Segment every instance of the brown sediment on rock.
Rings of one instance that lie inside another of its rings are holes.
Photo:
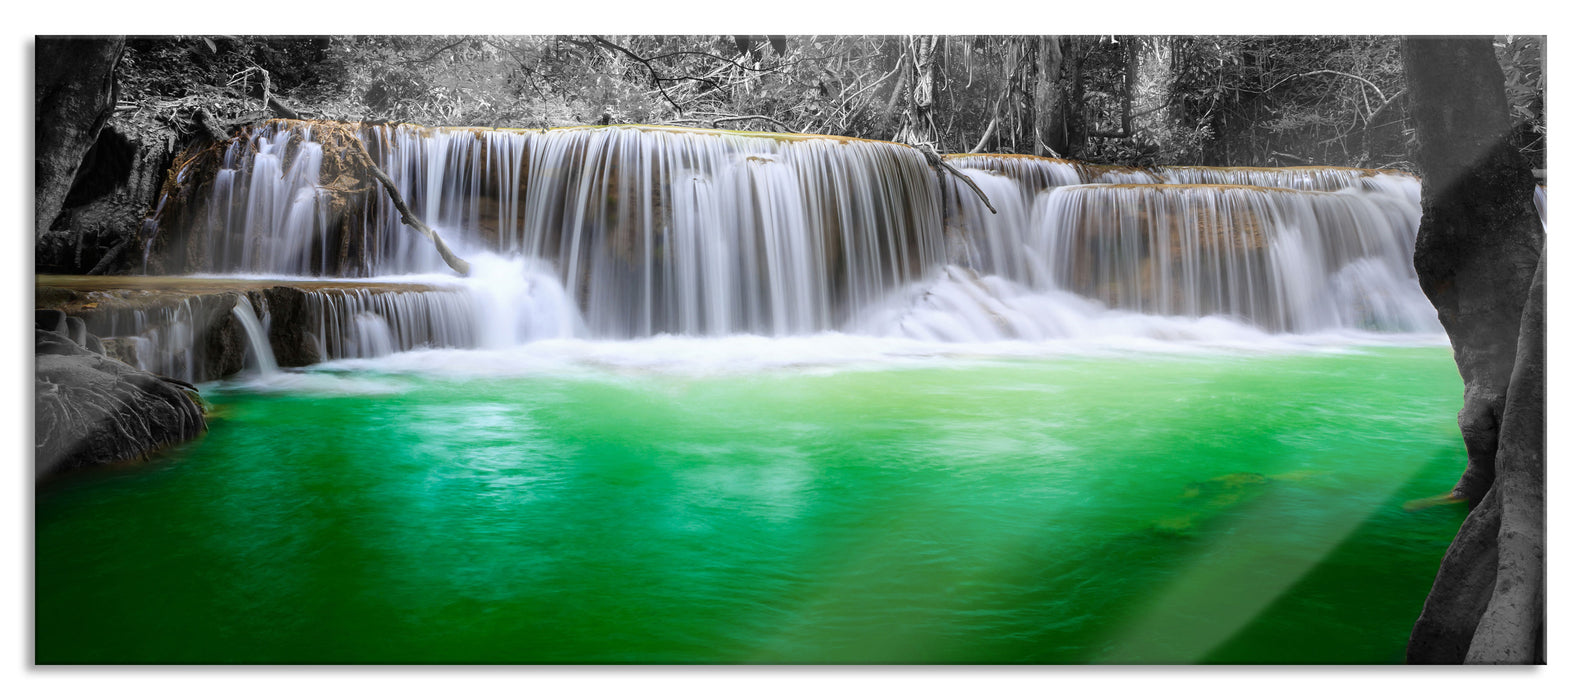
[[[1234,172],[1238,171],[1275,173],[1286,172],[1354,172],[1361,176],[1396,175],[1418,179],[1416,175],[1399,169],[1382,169],[1360,168],[1345,166],[1324,166],[1320,165],[1271,167],[1263,166],[1208,166],[1186,165],[1172,165],[1168,166],[1155,166],[1159,170],[1201,170],[1223,172]]]
[[[231,291],[244,292],[283,286],[307,290],[356,289],[375,291],[433,291],[456,288],[442,284],[334,279],[285,279],[166,276],[97,276],[39,275],[35,278],[36,294],[45,294],[47,289],[81,292],[98,292],[117,291],[188,294],[215,293]]]
[[[609,130],[629,130],[706,135],[723,135],[770,139],[778,141],[805,141],[820,140],[844,143],[852,142],[879,143],[902,147],[908,146],[896,142],[839,135],[790,132],[770,132],[723,129],[662,124],[637,124],[577,125],[543,128],[485,127],[477,126],[436,126],[390,122],[347,122],[316,120],[282,119],[271,119],[266,124],[340,125],[359,129],[368,128],[403,128],[427,135],[441,132],[458,133],[467,133],[479,136],[490,132],[524,134],[538,134]]]
[[[1086,189],[1180,191],[1187,190],[1241,191],[1254,191],[1287,194],[1316,195],[1320,196],[1333,194],[1328,192],[1274,187],[1258,185],[1215,183],[1087,183],[1070,187]]]
[[[1350,173],[1360,178],[1378,176],[1401,176],[1416,180],[1418,176],[1402,170],[1358,168],[1346,166],[1300,166],[1278,167],[1254,166],[1206,166],[1184,165],[1131,166],[1100,164],[1068,159],[1022,154],[968,153],[945,154],[944,159],[975,161],[984,165],[990,165],[997,161],[1060,164],[1075,168],[1086,181],[1094,181],[1108,174],[1141,174],[1162,182],[1165,175],[1174,172],[1204,171],[1222,173],[1243,173],[1272,175],[1310,173],[1318,174],[1335,173]]]

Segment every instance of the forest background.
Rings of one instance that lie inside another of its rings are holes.
[[[1022,153],[1124,165],[1190,164],[1256,166],[1330,165],[1411,170],[1415,134],[1407,118],[1399,36],[855,35],[564,35],[547,36],[337,36],[329,37],[177,36],[129,39],[118,70],[121,86],[117,119],[159,121],[184,132],[200,107],[226,123],[266,110],[270,98],[292,105],[307,119],[407,122],[431,126],[545,127],[632,123],[829,134],[930,145],[940,152]],[[1538,36],[1505,35],[1494,40],[1523,157],[1538,171],[1546,168],[1545,42]]]

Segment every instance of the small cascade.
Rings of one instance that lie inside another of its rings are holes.
[[[1039,192],[1056,187],[1088,183],[1093,181],[1081,162],[1022,155],[1003,155],[953,154],[945,157],[958,169],[969,169],[998,174],[1019,185],[1024,198],[1030,202]],[[991,199],[999,209],[999,201]]]
[[[206,344],[199,342],[211,329],[219,327],[235,298],[228,295],[185,295],[177,297],[140,293],[123,299],[90,293],[92,309],[72,314],[84,320],[88,332],[102,339],[107,353],[141,370],[194,383],[208,378],[205,369],[211,357]]]
[[[306,290],[304,325],[317,341],[318,356],[326,360],[375,357],[422,347],[447,348],[479,347],[480,328],[473,299],[465,290],[418,290],[342,288],[338,289]]]
[[[1333,167],[1249,168],[1182,166],[1165,166],[1151,169],[1165,184],[1209,184],[1238,185],[1311,191],[1333,192],[1351,188],[1361,188],[1381,175],[1399,175],[1393,171],[1386,171]],[[1416,181],[1407,177],[1403,179]]]
[[[945,189],[946,234],[951,247],[949,262],[957,266],[1026,283],[1037,275],[1042,266],[1034,266],[1028,236],[1031,214],[1029,206],[1037,195],[1030,195],[1024,183],[992,171],[967,169],[963,171],[994,205],[997,213],[991,213],[968,186],[954,179],[947,182]]]
[[[1110,306],[1152,314],[1194,316],[1223,315],[1278,332],[1303,332],[1349,327],[1388,331],[1430,331],[1436,327],[1434,312],[1416,286],[1410,255],[1418,214],[1414,204],[1386,194],[1305,192],[1235,186],[1154,186],[1088,185],[1050,190],[1036,204],[1032,228],[1037,259],[1049,265],[1052,286],[1103,301]]]
[[[268,334],[245,296],[239,296],[235,305],[232,309],[233,316],[243,325],[248,344],[248,355],[256,366],[261,376],[268,376],[279,372],[269,341]]]
[[[953,154],[946,157],[958,168],[988,171],[1009,177],[1022,185],[1024,194],[1030,199],[1038,193],[1054,187],[1081,184],[1204,184],[1237,185],[1330,192],[1351,188],[1365,187],[1380,175],[1403,175],[1397,171],[1336,167],[1298,167],[1278,168],[1256,167],[1159,166],[1141,168],[1083,163],[1078,161],[1013,154]]]

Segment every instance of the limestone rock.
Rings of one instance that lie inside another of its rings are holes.
[[[303,367],[323,361],[318,349],[318,343],[310,330],[307,294],[301,289],[283,286],[276,286],[250,293],[255,307],[266,310],[270,314],[269,341],[277,364],[281,367]]]
[[[35,329],[35,479],[95,466],[142,458],[163,447],[195,438],[207,427],[194,387],[138,370],[116,360],[90,351],[63,335],[41,329]]]

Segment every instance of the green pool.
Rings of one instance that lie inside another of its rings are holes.
[[[1335,350],[934,357],[915,362],[786,365],[739,371],[671,371],[596,360],[494,372],[487,353],[417,353],[399,362],[329,365],[275,383],[206,386],[213,413],[209,434],[150,463],[43,485],[36,496],[36,660],[40,663],[1395,663],[1465,506],[1405,510],[1402,505],[1453,485],[1466,457],[1454,422],[1462,387],[1447,347],[1353,347]],[[479,371],[425,371],[426,363]]]

